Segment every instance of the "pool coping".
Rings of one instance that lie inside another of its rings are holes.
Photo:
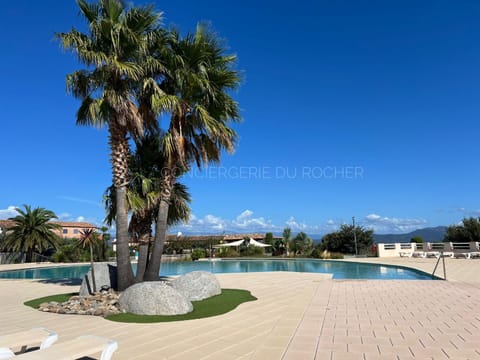
[[[431,278],[432,279],[391,279],[387,278],[383,279],[367,278],[334,278],[332,273],[312,272],[297,272],[299,273],[326,274],[331,275],[333,280],[380,280],[384,281],[401,280],[419,280],[423,281],[434,280],[447,280],[438,276],[430,274],[427,271],[403,265],[364,261],[354,261],[360,258],[352,258],[352,260],[340,259],[328,259],[306,258],[271,258],[273,257],[263,258],[247,257],[245,258],[218,258],[212,259],[206,258],[199,260],[203,262],[228,261],[303,261],[335,262],[348,263],[353,263],[367,265],[375,265],[406,270]],[[83,262],[79,263],[36,263],[37,266],[21,267],[11,269],[1,270],[1,266],[9,264],[0,265],[0,273],[33,270],[45,268],[52,268],[76,266],[89,266],[91,262]],[[263,271],[266,272],[295,272],[297,271],[280,270],[282,271]],[[103,263],[115,265],[114,262],[109,261],[107,262],[94,262],[97,264]],[[0,278],[0,280],[6,280],[17,279],[21,280],[21,278]],[[26,280],[41,280],[44,278],[27,278]],[[247,273],[259,273],[259,271],[253,271]],[[62,278],[60,280],[71,279],[69,278]],[[361,258],[365,260],[370,258]],[[49,280],[47,277],[43,280]],[[20,264],[11,264],[14,265],[22,265]]]

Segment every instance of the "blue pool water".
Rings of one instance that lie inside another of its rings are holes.
[[[306,259],[302,260],[265,260],[231,260],[209,261],[181,262],[161,263],[161,275],[180,275],[188,272],[200,270],[218,273],[260,272],[281,271],[323,273],[332,273],[334,279],[389,279],[412,280],[431,280],[431,276],[425,273],[411,269],[399,267],[374,264]],[[0,272],[0,278],[15,279],[80,279],[88,272],[89,264],[79,266],[67,266],[9,271]]]

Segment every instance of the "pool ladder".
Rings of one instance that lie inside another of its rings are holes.
[[[446,274],[445,258],[443,252],[444,251],[440,251],[440,255],[437,260],[435,267],[431,275],[433,280],[435,277],[435,273],[439,264],[440,260],[441,259],[442,259],[443,267],[443,279],[447,281]]]

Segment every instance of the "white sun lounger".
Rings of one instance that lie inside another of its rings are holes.
[[[15,356],[14,351],[24,352],[30,347],[40,347],[40,349],[45,349],[51,346],[58,339],[58,335],[56,333],[45,328],[35,328],[0,336],[0,359],[9,359]]]
[[[89,335],[76,337],[75,339],[60,343],[43,350],[24,353],[15,357],[14,359],[23,360],[72,360],[85,357],[90,357],[101,352],[100,360],[110,360],[113,354],[118,348],[117,342],[106,338]]]
[[[423,251],[415,251],[412,255],[412,257],[417,257],[424,258],[426,257],[426,253]]]

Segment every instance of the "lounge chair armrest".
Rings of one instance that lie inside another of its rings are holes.
[[[40,349],[45,349],[49,347],[58,340],[58,334],[45,328],[42,328],[44,331],[48,333],[48,334],[43,340],[40,346]]]
[[[0,360],[4,360],[13,358],[15,355],[11,349],[7,348],[0,348]]]
[[[110,360],[113,354],[118,348],[118,344],[117,342],[113,340],[109,340],[103,351],[101,355],[101,359],[99,360]]]

